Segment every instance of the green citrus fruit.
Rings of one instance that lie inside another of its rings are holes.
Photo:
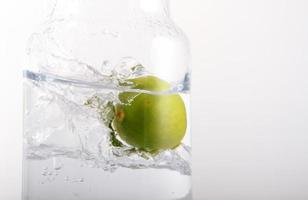
[[[115,117],[112,123],[113,128],[117,131],[122,140],[135,147],[147,151],[156,151],[170,149],[177,147],[181,142],[185,134],[187,125],[186,112],[185,105],[180,95],[176,94],[151,94],[135,92],[123,92],[119,94],[119,98],[122,103],[115,106]],[[142,77],[128,80],[134,84],[134,89],[139,89],[158,92],[170,89],[170,84],[154,76],[144,76]]]

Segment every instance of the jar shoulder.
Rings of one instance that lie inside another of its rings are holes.
[[[145,16],[139,17],[129,18],[125,20],[113,19],[81,19],[75,18],[59,19],[55,19],[45,22],[39,31],[33,35],[29,46],[32,52],[30,55],[36,62],[38,57],[44,59],[39,59],[39,64],[48,65],[54,64],[56,68],[64,65],[62,62],[63,58],[68,60],[77,59],[82,62],[97,69],[107,60],[112,63],[117,63],[126,57],[130,57],[136,60],[148,69],[152,73],[172,82],[182,80],[189,71],[190,59],[190,54],[189,43],[185,34],[169,17],[161,17]],[[48,62],[52,59],[52,63]]]

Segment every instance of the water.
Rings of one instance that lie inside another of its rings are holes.
[[[166,150],[153,154],[139,150],[125,143],[109,126],[114,116],[113,105],[119,103],[118,95],[122,92],[129,91],[154,95],[179,94],[184,101],[188,114],[189,110],[188,84],[184,81],[172,84],[172,88],[167,91],[155,92],[132,89],[130,85],[124,87],[122,83],[128,78],[136,77],[147,74],[144,68],[131,59],[125,58],[120,67],[115,69],[108,74],[101,71],[97,71],[86,65],[78,62],[78,67],[83,67],[83,76],[59,76],[49,71],[42,70],[39,74],[29,71],[24,71],[24,159],[23,200],[69,200],[73,199],[88,200],[116,200],[120,199],[131,200],[143,199],[152,200],[166,200],[191,199],[190,133],[189,128],[180,146],[175,149]],[[102,64],[107,65],[108,61]]]

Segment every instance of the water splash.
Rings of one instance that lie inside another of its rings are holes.
[[[118,95],[120,91],[134,91],[152,93],[149,91],[131,90],[129,86],[123,87],[119,84],[130,77],[140,76],[145,73],[144,67],[131,58],[124,58],[114,69],[113,74],[105,74],[101,72],[93,71],[91,67],[81,68],[87,70],[86,74],[96,74],[97,79],[87,82],[87,78],[80,80],[60,77],[50,74],[39,74],[27,71],[25,75],[26,104],[25,109],[25,142],[27,146],[28,159],[41,160],[51,158],[59,158],[64,157],[84,160],[86,165],[112,172],[121,167],[133,169],[143,169],[148,168],[167,169],[174,170],[186,175],[191,175],[190,160],[190,148],[184,144],[175,149],[161,152],[156,155],[137,150],[121,141],[117,134],[109,127],[114,115],[113,105],[119,102]],[[54,171],[61,170],[62,166],[60,160],[54,160]],[[79,63],[78,66],[87,66]]]

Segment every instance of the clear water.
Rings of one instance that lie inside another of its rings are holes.
[[[47,71],[36,73],[29,71],[24,71],[24,145],[23,200],[30,200],[112,200],[172,200],[191,200],[190,130],[188,130],[180,146],[175,149],[163,151],[156,155],[137,150],[125,143],[121,146],[113,146],[111,141],[122,141],[108,126],[113,117],[111,106],[119,102],[118,93],[125,91],[132,91],[131,87],[121,87],[119,83],[129,77],[135,77],[147,73],[141,65],[133,68],[122,67],[115,70],[110,74],[103,74],[79,63],[85,69],[79,77],[57,76]],[[187,79],[180,83],[174,83],[171,90],[155,93],[148,91],[137,90],[137,92],[155,95],[161,95],[176,93],[181,95],[186,105],[187,113],[189,113],[189,100]]]

